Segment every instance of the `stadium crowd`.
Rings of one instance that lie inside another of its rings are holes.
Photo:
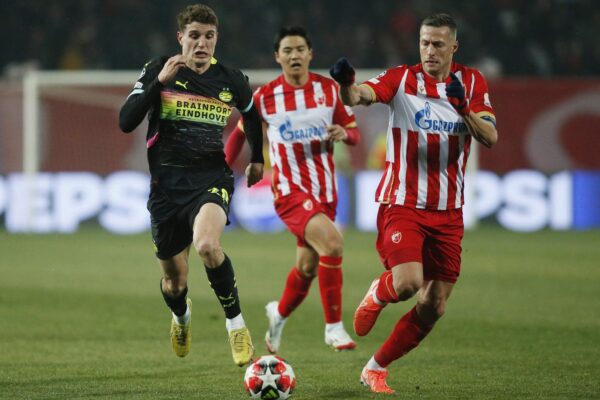
[[[271,0],[212,0],[203,2],[214,8],[222,22],[219,41],[227,44],[215,55],[225,63],[243,68],[275,68],[271,50],[272,36],[282,25],[305,25],[316,42],[314,68],[327,68],[338,54],[346,54],[359,69],[418,62],[417,46],[419,23],[423,17],[433,12],[447,12],[458,17],[461,47],[460,62],[471,64],[486,72],[488,76],[589,76],[600,72],[600,3],[596,0],[494,0],[479,2],[464,0],[348,1],[298,0],[277,1]],[[0,67],[5,73],[12,68],[29,63],[40,69],[137,69],[146,60],[159,55],[176,53],[174,16],[178,10],[194,1],[126,0],[8,0],[0,2],[3,22],[0,26],[2,49],[0,53]]]

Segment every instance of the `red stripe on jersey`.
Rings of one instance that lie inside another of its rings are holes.
[[[425,86],[427,97],[439,99],[440,97],[438,92],[436,83],[430,79],[427,79],[427,77],[425,77],[424,82],[425,82]]]
[[[405,93],[416,96],[417,94],[417,80],[416,75],[413,71],[409,70],[407,74],[407,77],[405,81]]]
[[[406,158],[406,175],[405,182],[406,190],[405,205],[413,207],[416,207],[418,195],[419,161],[418,139],[419,133],[414,131],[409,130],[407,135]],[[398,164],[401,160],[397,160]]]
[[[460,155],[459,150],[459,136],[450,135],[449,138],[448,160],[447,171],[448,179],[447,202],[446,209],[455,209],[457,189],[457,173],[459,165],[458,164],[458,159]]]
[[[264,91],[261,95],[264,103],[264,106],[266,114],[273,114],[276,112],[275,99],[273,94],[274,88],[272,85],[267,85]]]
[[[308,193],[312,193],[311,180],[304,150],[304,143],[293,143],[292,146],[299,172],[301,180],[301,184]]]
[[[325,82],[321,82],[322,84],[323,91],[325,95],[325,97],[326,103],[325,101],[326,106],[331,107],[333,106],[334,102],[334,95],[332,89],[333,84],[329,84]]]
[[[311,81],[311,83],[307,85],[305,89],[303,90],[305,105],[307,109],[315,108],[318,106],[317,105],[315,101],[315,93],[314,88]]]
[[[427,134],[427,186],[426,209],[433,209],[438,208],[440,192],[440,134]]]
[[[285,110],[288,111],[295,111],[297,108],[295,94],[295,90],[289,87],[285,87],[288,85],[284,85],[284,93],[283,91],[284,98]]]
[[[310,145],[313,159],[315,166],[316,171],[324,171],[323,162],[321,156],[322,151],[321,148],[321,141],[311,141]],[[325,173],[318,173],[318,182],[321,190],[320,191],[321,194],[319,199],[321,203],[326,203],[327,201],[325,193],[326,184],[325,179]]]
[[[390,199],[389,193],[395,178],[393,170],[391,171],[392,175],[391,180],[391,185],[389,181],[386,186],[386,178],[390,172],[390,169],[396,164],[386,161],[384,166],[383,173],[378,186],[376,190],[375,200],[380,201],[381,192],[383,191],[385,192],[382,198],[381,203],[388,203]]]

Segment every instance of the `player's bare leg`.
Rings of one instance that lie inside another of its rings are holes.
[[[380,277],[373,282],[365,297],[355,312],[354,325],[356,333],[364,336],[370,331],[383,307],[388,304],[406,300],[414,296],[423,286],[423,267],[421,263],[415,262],[410,262],[395,266],[389,271],[384,272]],[[391,361],[381,360],[381,354],[386,354],[395,351],[396,341],[391,341],[393,336],[394,340],[399,339],[394,336],[399,326],[411,325],[404,320],[406,316],[397,324],[391,337],[367,363],[361,372],[360,379],[361,384],[370,388],[373,392],[390,394],[395,392],[387,384],[386,380],[388,373],[387,367]]]
[[[356,344],[346,331],[341,318],[342,312],[342,272],[343,238],[341,233],[330,218],[322,213],[318,213],[309,220],[305,228],[305,240],[319,256],[318,269],[318,275],[321,297],[326,324],[325,333],[325,343],[337,351],[354,349]]]
[[[422,263],[410,262],[395,266],[389,271],[384,272],[381,276],[373,281],[355,312],[353,324],[355,333],[360,336],[364,336],[368,334],[374,325],[382,309],[389,303],[393,303],[406,300],[412,297],[419,289],[423,283]]]
[[[223,251],[220,241],[227,219],[225,212],[219,205],[212,203],[206,203],[201,208],[194,221],[194,229],[193,242],[195,250],[203,260],[209,281],[225,313],[226,323],[232,355],[235,364],[242,366],[251,361],[254,351],[250,335],[241,313],[240,303],[233,268],[230,260]]]
[[[187,296],[187,278],[189,269],[188,264],[188,248],[176,255],[166,260],[159,260],[163,273],[160,289],[167,304],[172,312],[171,327],[170,332],[172,348],[176,355],[180,357],[184,357],[189,353],[191,345],[191,300]]]

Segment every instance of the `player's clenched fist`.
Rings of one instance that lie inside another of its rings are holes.
[[[446,87],[446,94],[450,103],[460,115],[466,115],[471,111],[467,103],[465,89],[461,82],[455,74],[451,72],[450,74],[451,78],[451,82]]]
[[[330,69],[330,74],[333,79],[343,86],[347,86],[352,85],[355,81],[355,69],[345,57],[340,57],[336,62]]]
[[[164,65],[158,76],[159,83],[165,84],[173,79],[181,67],[182,68],[186,66],[185,59],[183,55],[179,54],[169,58]]]

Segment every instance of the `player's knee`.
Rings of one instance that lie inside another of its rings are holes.
[[[397,295],[399,300],[402,301],[412,298],[418,291],[422,285],[422,280],[415,278],[413,279],[407,279],[396,282],[396,280],[393,284],[394,289]]]
[[[194,246],[196,251],[203,260],[210,260],[214,258],[220,250],[220,244],[216,241],[204,239],[196,239],[194,242]]]
[[[325,254],[324,255],[332,257],[341,257],[343,254],[343,239],[341,235],[332,235],[326,239],[324,245]]]

